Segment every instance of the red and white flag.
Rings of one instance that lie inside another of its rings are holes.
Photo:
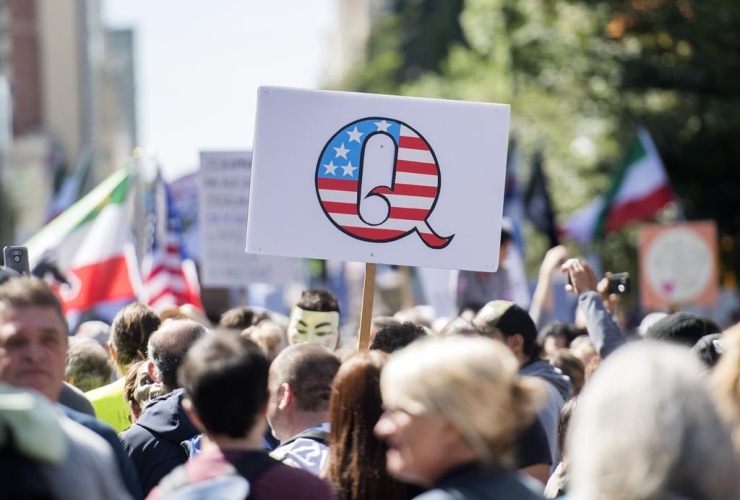
[[[158,173],[150,202],[147,217],[147,250],[142,262],[143,289],[147,304],[156,310],[161,311],[169,307],[190,304],[203,311],[200,296],[200,290],[195,263],[185,255],[180,218],[172,198],[169,187]]]

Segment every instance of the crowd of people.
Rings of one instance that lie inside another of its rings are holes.
[[[287,318],[242,306],[225,312],[215,324],[190,307],[158,312],[138,302],[124,306],[110,324],[86,322],[71,337],[58,298],[41,279],[0,275],[0,471],[3,499],[226,499],[457,500],[565,498],[580,500],[740,500],[740,327],[723,330],[707,318],[683,312],[654,316],[637,331],[628,331],[619,319],[619,299],[582,259],[568,259],[564,247],[555,247],[546,254],[530,311],[498,297],[479,298],[497,292],[467,276],[468,302],[460,303],[460,316],[431,324],[411,314],[373,318],[369,350],[358,352],[355,332],[341,331],[338,299],[325,289],[306,290]],[[559,272],[568,275],[567,289],[578,297],[578,313],[574,324],[550,322],[552,276]]]

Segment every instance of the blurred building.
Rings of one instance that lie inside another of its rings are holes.
[[[353,68],[364,63],[366,54],[365,47],[375,22],[392,4],[392,0],[337,0],[338,18],[329,51],[327,74],[328,83],[332,84],[340,81]]]
[[[2,180],[16,213],[16,241],[22,241],[42,226],[47,216],[47,207],[62,179],[77,166],[84,151],[92,151],[90,176],[86,188],[105,177],[130,155],[136,137],[134,97],[133,48],[133,32],[124,30],[107,31],[102,23],[101,0],[0,0],[0,76],[8,80],[12,97],[12,118],[13,144],[6,158]]]
[[[113,168],[128,160],[137,143],[136,108],[135,44],[134,29],[107,29],[105,34],[106,48],[105,83],[103,87],[103,100],[101,129],[105,131],[98,146],[101,154]]]

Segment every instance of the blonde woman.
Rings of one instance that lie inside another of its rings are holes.
[[[728,500],[740,498],[738,475],[740,467],[731,442],[729,431],[724,427],[712,402],[699,362],[687,348],[664,343],[638,342],[621,348],[602,363],[584,390],[572,419],[566,443],[569,474],[569,497],[578,500]]]
[[[547,389],[537,380],[520,378],[518,362],[503,344],[484,338],[447,337],[419,341],[391,356],[381,375],[381,390],[385,411],[375,427],[375,434],[387,443],[386,463],[388,472],[398,479],[430,489],[417,498],[425,500],[470,499],[492,499],[527,500],[541,498],[523,478],[510,471],[514,463],[514,449],[519,436],[535,419],[537,411],[547,397]]]

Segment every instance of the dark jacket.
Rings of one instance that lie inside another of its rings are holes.
[[[439,481],[435,487],[419,496],[415,500],[541,500],[542,496],[525,483],[526,479],[513,473],[502,470],[488,470],[477,464],[471,464],[454,469]]]
[[[558,446],[557,433],[559,417],[566,400],[572,392],[572,385],[569,378],[545,360],[536,359],[520,368],[519,374],[523,376],[536,377],[546,380],[550,395],[545,405],[539,412],[538,416],[546,432],[551,454],[551,464],[557,464],[561,457]]]
[[[137,475],[133,465],[123,448],[114,429],[107,424],[90,415],[72,409],[61,404],[58,406],[63,410],[67,417],[79,424],[94,432],[104,439],[112,447],[123,482],[133,499],[138,500],[143,498],[139,484]]]
[[[132,460],[137,471],[144,497],[159,484],[160,480],[178,466],[186,462],[187,457],[180,444],[200,433],[187,417],[182,407],[183,390],[179,389],[151,401],[141,415],[137,423],[119,435],[127,454]]]

